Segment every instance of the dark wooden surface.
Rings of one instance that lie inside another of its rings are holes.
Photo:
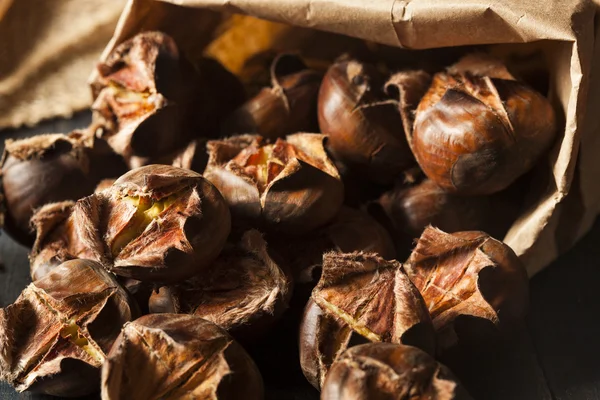
[[[600,288],[600,220],[587,235],[572,249],[531,280],[531,308],[526,327],[510,340],[497,345],[493,354],[474,352],[465,356],[461,364],[454,366],[457,373],[477,399],[546,399],[593,400],[600,399]],[[297,364],[297,356],[294,314],[290,313],[264,343],[248,349],[262,369],[267,388],[267,399],[318,400],[318,393],[306,383]],[[29,282],[28,272],[27,249],[17,244],[5,235],[0,236],[0,255],[3,265],[0,269],[0,308],[10,304]],[[79,114],[69,121],[51,121],[34,128],[15,131],[0,131],[0,138],[29,136],[36,133],[55,132],[66,132],[75,127],[85,126],[89,119],[89,114]],[[29,394],[18,394],[5,383],[0,383],[0,399],[46,399],[51,397]]]

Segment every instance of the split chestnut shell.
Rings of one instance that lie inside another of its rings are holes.
[[[360,343],[373,342],[386,342],[407,344],[416,346],[431,354],[434,352],[434,333],[432,323],[424,301],[417,289],[410,281],[401,264],[396,261],[387,261],[373,253],[338,253],[330,252],[323,256],[323,271],[319,282],[312,292],[311,299],[307,305],[300,329],[300,360],[302,369],[309,382],[317,388],[321,387],[331,365],[346,348]]]
[[[36,281],[25,288],[14,304],[0,310],[0,379],[8,381],[19,391],[29,390],[57,396],[75,397],[89,394],[97,390],[100,380],[100,369],[120,331],[123,324],[136,318],[139,312],[132,298],[118,283],[113,275],[104,270],[100,264],[89,260],[73,260],[56,267],[42,279]]]
[[[305,233],[325,224],[334,218],[343,203],[343,184],[336,168],[328,157],[323,145],[326,136],[317,134],[300,133],[288,136],[285,140],[279,139],[272,144],[266,143],[261,136],[253,135],[242,135],[222,140],[208,141],[209,160],[204,176],[220,190],[230,207],[234,217],[251,224],[258,224],[269,230],[275,230],[293,234]]]
[[[529,305],[528,277],[523,264],[509,246],[480,231],[467,231],[450,234],[435,228],[429,227],[423,232],[405,266],[408,275],[422,295],[429,310],[436,332],[439,351],[444,350],[455,345],[462,337],[469,338],[485,337],[490,328],[510,331],[523,322]]]
[[[108,270],[118,275],[142,281],[175,282],[191,277],[210,264],[219,254],[225,243],[230,230],[230,215],[227,205],[217,189],[200,175],[192,171],[165,165],[151,165],[133,170],[122,176],[109,188],[77,201],[74,205],[50,205],[41,209],[34,217],[38,235],[32,253],[32,275],[41,267],[47,269],[58,262],[71,258],[87,258],[101,262]]]
[[[438,363],[432,356],[415,347],[389,343],[372,343],[353,347],[345,351],[333,365],[324,384],[321,396],[321,400],[351,400],[384,399],[439,400],[472,400],[470,396],[447,367]]]
[[[504,67],[489,60],[470,57],[463,60],[448,70],[435,75],[431,86],[417,108],[413,131],[409,135],[409,142],[416,159],[426,175],[447,191],[468,195],[483,195],[497,192],[505,188],[530,169],[550,147],[556,134],[556,118],[550,102],[540,93],[513,78]]]
[[[201,399],[212,400],[235,400],[239,399],[260,400],[264,399],[262,378],[256,366],[245,350],[223,330],[212,323],[197,316],[176,314],[151,314],[126,324],[116,341],[102,369],[102,400]]]

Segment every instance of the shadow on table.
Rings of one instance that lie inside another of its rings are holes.
[[[571,250],[562,256],[549,267],[531,280],[531,307],[529,319],[529,330],[554,398],[565,399],[600,399],[600,233],[600,220],[597,220],[591,231]]]

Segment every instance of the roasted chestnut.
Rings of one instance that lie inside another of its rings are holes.
[[[415,163],[404,134],[401,117],[395,102],[384,93],[384,76],[373,66],[353,60],[334,63],[326,73],[319,92],[318,105],[319,126],[322,133],[329,136],[328,147],[336,158],[350,168],[361,173],[375,182],[385,184],[393,182],[403,171]]]
[[[15,141],[8,139],[5,144],[1,177],[6,210],[4,229],[10,235],[23,244],[31,246],[35,237],[30,227],[30,219],[34,211],[45,204],[65,200],[75,200],[93,193],[95,185],[105,178],[117,177],[127,171],[126,163],[104,143],[96,139],[89,133],[81,131],[74,131],[69,134],[46,134]]]
[[[294,280],[299,283],[316,282],[314,271],[322,265],[323,254],[332,251],[348,253],[358,251],[377,254],[383,258],[390,260],[395,258],[395,251],[393,242],[385,228],[366,213],[352,208],[343,206],[333,221],[327,225],[302,237],[292,237],[276,234],[269,236],[269,242],[289,265],[294,275]]]
[[[331,365],[346,348],[361,342],[388,342],[414,345],[432,354],[434,350],[434,333],[430,317],[423,299],[404,271],[401,264],[396,261],[387,261],[373,253],[340,253],[330,252],[323,255],[323,269],[320,281],[312,292],[311,300],[307,305],[300,329],[300,359],[303,372],[311,384],[317,388],[321,387]]]
[[[165,283],[181,281],[194,275],[207,266],[217,257],[224,245],[230,230],[230,215],[227,205],[217,189],[200,175],[192,171],[165,165],[151,165],[131,171],[122,176],[109,188],[82,199],[70,206],[46,206],[33,216],[38,234],[32,252],[32,275],[37,276],[38,269],[51,267],[58,262],[71,258],[89,258],[100,262],[110,271],[121,276],[143,281],[154,281]]]
[[[267,252],[267,244],[258,231],[251,230],[244,233],[238,243],[227,245],[210,267],[193,278],[175,285],[162,287],[150,297],[149,310],[153,313],[187,313],[199,316],[216,324],[230,333],[241,342],[248,342],[262,335],[282,313],[287,307],[291,294],[291,282]]]
[[[91,85],[95,100],[92,106],[93,122],[98,134],[103,138],[120,154],[129,159],[133,157],[145,157],[156,163],[156,158],[182,148],[191,140],[199,136],[214,135],[218,130],[220,120],[243,102],[245,96],[241,82],[215,60],[203,58],[195,66],[181,54],[174,40],[163,32],[143,32],[117,46],[103,63],[99,63],[97,78]]]
[[[97,390],[100,379],[100,369],[123,324],[136,318],[139,312],[130,296],[100,264],[89,260],[72,260],[57,266],[43,278],[29,285],[14,303],[0,311],[0,379],[8,382],[20,392],[27,390],[58,396],[74,397],[89,394]]]
[[[440,364],[430,355],[415,347],[389,343],[369,343],[350,348],[343,353],[332,366],[323,386],[321,396],[322,400],[408,399],[415,400],[470,400],[471,397],[454,376],[448,368]]]
[[[318,130],[317,115],[317,97],[322,77],[321,73],[309,69],[297,56],[290,54],[282,54],[275,58],[270,68],[271,78],[271,87],[266,87],[236,110],[225,120],[221,130],[223,134],[257,133],[266,138],[274,139],[298,132],[313,132]]]
[[[262,225],[268,230],[274,230],[294,234],[303,234],[325,224],[334,218],[343,203],[343,186],[337,170],[327,155],[323,146],[325,135],[301,133],[288,136],[285,140],[279,139],[273,144],[266,143],[259,135],[242,135],[222,140],[208,141],[209,160],[204,176],[220,190],[230,207],[233,215],[241,221]]]
[[[454,193],[468,195],[483,195],[497,192],[505,188],[530,169],[550,147],[556,134],[556,119],[550,102],[543,96],[523,83],[515,81],[502,65],[489,59],[471,56],[461,61],[444,72],[435,75],[431,86],[417,108],[413,131],[408,136],[412,150],[419,164],[426,175],[444,189]]]
[[[455,345],[463,336],[468,337],[480,335],[499,329],[509,331],[523,321],[529,304],[528,277],[523,264],[509,246],[492,238],[484,232],[475,231],[459,232],[449,234],[429,226],[420,237],[410,257],[404,265],[408,276],[422,295],[429,310],[437,335],[438,347],[441,351]]]
[[[370,203],[367,208],[373,217],[389,229],[396,245],[398,253],[407,257],[413,244],[414,239],[418,238],[427,226],[431,225],[449,232],[489,228],[494,214],[491,199],[487,196],[459,196],[447,192],[428,178],[415,185],[400,185],[380,196],[378,200]]]
[[[212,323],[197,316],[174,314],[151,314],[126,324],[107,357],[102,369],[102,399],[107,400],[200,399],[239,400],[237,399],[260,400],[264,398],[262,378],[255,364],[242,347],[238,344],[223,330]]]

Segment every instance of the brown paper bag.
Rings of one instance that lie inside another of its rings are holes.
[[[450,46],[489,45],[499,52],[519,52],[531,45],[543,53],[550,73],[550,95],[564,128],[549,155],[538,164],[528,207],[513,225],[504,240],[522,257],[531,276],[536,273],[575,243],[591,226],[600,208],[600,187],[597,183],[600,172],[600,120],[595,109],[600,106],[600,39],[600,29],[594,25],[596,6],[590,2],[571,0],[548,2],[532,0],[507,0],[500,2],[473,0],[452,1],[448,0],[382,0],[374,1],[352,0],[129,0],[113,38],[103,53],[104,57],[119,43],[143,30],[162,30],[173,36],[188,55],[201,55],[204,51],[220,60],[235,73],[245,59],[256,52],[271,48],[282,50],[289,48],[342,52],[346,43],[343,36],[325,35],[316,40],[310,36],[316,30],[331,32],[382,44],[413,49],[431,49]],[[231,14],[246,14],[264,19],[236,17]]]

